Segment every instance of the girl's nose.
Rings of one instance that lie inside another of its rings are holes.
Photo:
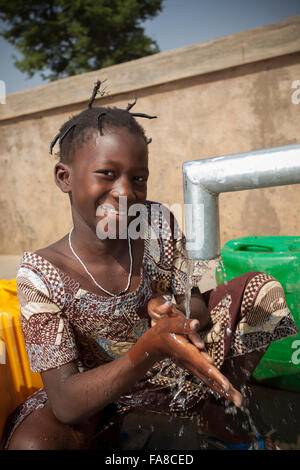
[[[122,178],[122,179],[117,180],[111,193],[116,198],[123,197],[127,197],[127,200],[131,201],[135,200],[135,194],[133,190],[131,182],[126,178]]]

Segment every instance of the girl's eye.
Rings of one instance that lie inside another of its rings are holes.
[[[143,176],[138,176],[134,178],[136,179],[135,180],[140,183],[143,183],[147,181],[147,178]]]
[[[109,176],[114,176],[114,175],[113,171],[107,170],[100,170],[96,171],[96,173],[101,174],[103,174]]]

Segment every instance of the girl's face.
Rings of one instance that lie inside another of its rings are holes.
[[[69,167],[69,192],[71,196],[71,201],[74,223],[86,224],[95,232],[115,229],[117,239],[121,222],[124,228],[124,216],[127,224],[135,217],[127,217],[126,206],[128,210],[132,204],[144,204],[147,195],[148,163],[147,145],[141,137],[123,128],[104,130],[104,135],[95,135],[73,155],[73,159]],[[114,238],[112,235],[107,238]]]

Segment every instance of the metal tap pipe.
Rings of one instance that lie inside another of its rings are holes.
[[[187,162],[183,163],[184,212],[187,255],[189,259],[202,260],[216,259],[220,254],[220,238],[218,197],[220,193],[294,184],[300,183],[300,144],[284,146],[237,154]]]

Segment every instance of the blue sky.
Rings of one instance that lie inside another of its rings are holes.
[[[147,35],[156,40],[161,51],[165,51],[205,41],[211,39],[257,27],[278,22],[284,19],[300,14],[300,0],[164,0],[164,10],[154,19],[143,24]],[[17,55],[15,49],[0,37],[0,80],[4,80],[7,94],[47,83],[41,79],[38,73],[30,80],[14,66],[12,55]],[[0,29],[4,26],[0,22]]]

